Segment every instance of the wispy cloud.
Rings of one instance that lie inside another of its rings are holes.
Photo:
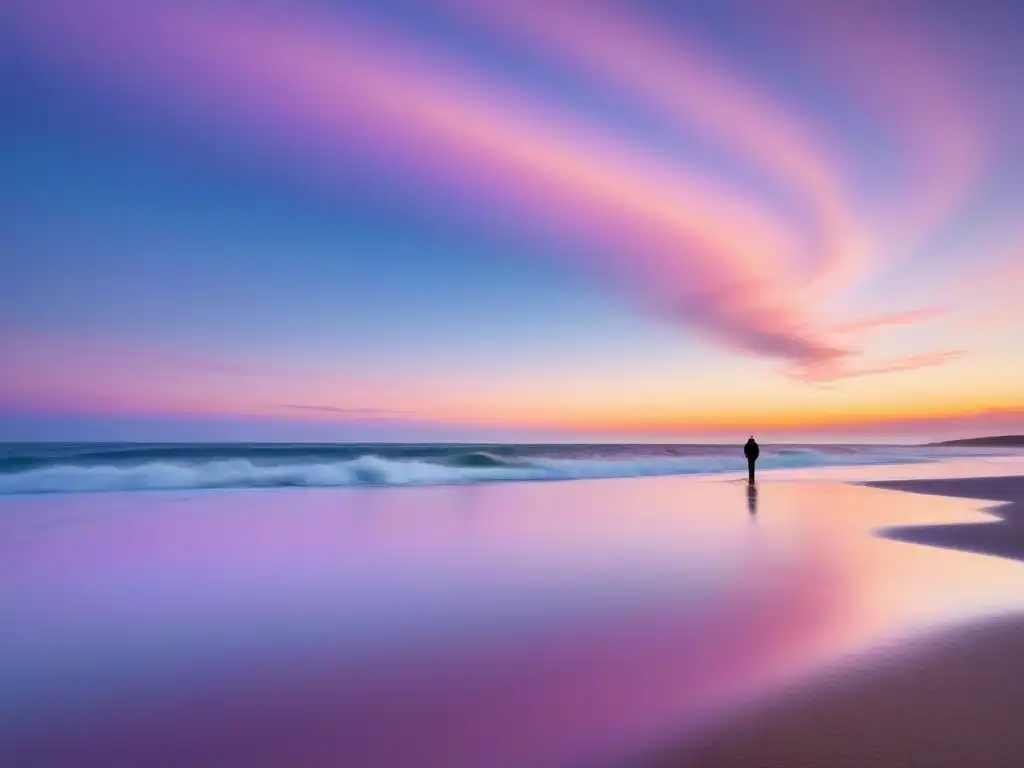
[[[544,52],[561,66],[583,73],[605,87],[670,119],[681,132],[697,131],[742,159],[749,166],[768,173],[778,188],[809,213],[816,240],[813,282],[828,284],[851,274],[864,246],[849,206],[848,186],[853,161],[803,113],[782,101],[731,63],[691,37],[677,25],[670,31],[639,13],[606,4],[547,3],[528,0],[518,3],[453,0],[456,6],[476,18],[489,22],[496,31]]]
[[[579,120],[553,104],[467,69],[393,34],[328,15],[276,14],[261,6],[204,7],[88,2],[66,5],[67,14],[27,14],[47,44],[65,51],[69,58],[141,99],[158,97],[207,112],[211,123],[262,137],[269,126],[283,125],[274,145],[294,159],[308,158],[310,145],[319,148],[319,169],[332,175],[341,154],[357,150],[382,163],[400,163],[424,179],[423,189],[452,188],[459,207],[484,202],[516,211],[530,226],[584,243],[589,266],[605,271],[635,299],[660,312],[675,311],[678,318],[746,353],[806,361],[836,354],[800,305],[786,299],[797,286],[795,256],[805,251],[799,229],[765,210],[743,190],[658,153],[599,124]]]
[[[344,407],[310,404],[282,404],[276,407],[292,410],[315,412],[357,418],[402,417],[413,415],[412,411],[396,409],[359,407]]]
[[[816,365],[794,370],[792,374],[794,378],[810,383],[826,383],[846,379],[885,374],[903,372],[924,368],[940,366],[959,360],[967,354],[967,350],[957,349],[905,356],[875,364],[857,365],[842,360]]]
[[[909,325],[947,315],[953,310],[948,306],[929,306],[911,310],[887,313],[839,325],[832,328],[832,332],[842,334],[855,333],[887,327]]]
[[[560,104],[388,27],[369,23],[345,11],[246,4],[129,3],[112,0],[55,0],[45,6],[18,3],[22,28],[42,52],[123,92],[188,116],[181,124],[256,138],[282,163],[300,163],[317,182],[337,183],[339,168],[352,156],[416,179],[418,192],[460,214],[478,215],[481,208],[574,245],[564,257],[600,274],[635,302],[741,354],[779,359],[810,383],[888,373],[951,362],[961,351],[913,355],[876,366],[860,362],[867,356],[834,336],[922,320],[936,309],[896,313],[832,328],[826,326],[817,287],[843,282],[870,263],[867,245],[891,230],[921,232],[934,226],[969,189],[982,164],[984,138],[971,108],[924,45],[856,12],[826,13],[812,23],[830,28],[825,47],[836,41],[836,70],[868,96],[874,116],[890,119],[912,162],[908,175],[926,189],[910,189],[904,197],[915,202],[877,232],[850,205],[847,149],[824,136],[799,109],[759,84],[756,72],[735,70],[631,15],[559,5],[522,11],[509,2],[480,11],[454,4],[557,57],[565,68],[600,79],[609,89],[668,115],[674,126],[724,146],[738,162],[768,175],[805,213],[789,216],[734,178],[709,171],[597,121],[585,121]],[[867,58],[851,48],[853,39],[870,41]],[[816,236],[807,238],[807,215]]]

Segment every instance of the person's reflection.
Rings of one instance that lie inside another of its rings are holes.
[[[458,521],[461,532],[465,534],[475,534],[480,532],[483,518],[480,513],[484,506],[485,501],[482,497],[483,489],[480,485],[469,483],[463,485],[451,486],[454,494],[452,509],[454,513],[454,519]]]
[[[751,516],[755,516],[757,513],[757,490],[756,486],[750,485],[747,488],[747,503],[748,511]]]

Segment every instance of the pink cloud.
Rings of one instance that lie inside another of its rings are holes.
[[[811,383],[825,383],[842,379],[909,371],[923,368],[939,366],[961,359],[968,353],[964,350],[947,350],[901,357],[875,364],[857,365],[843,360],[829,361],[819,364],[796,369],[793,374],[794,378]]]
[[[289,167],[297,165],[318,185],[344,184],[345,162],[355,154],[389,171],[400,168],[410,187],[431,198],[448,198],[455,209],[486,207],[572,242],[585,268],[595,269],[639,303],[739,352],[780,359],[795,366],[810,380],[902,370],[953,358],[923,355],[879,367],[856,367],[848,361],[857,352],[834,341],[808,291],[852,268],[861,239],[846,210],[839,165],[821,139],[781,107],[696,54],[669,49],[654,31],[593,14],[576,27],[577,17],[555,10],[542,39],[569,45],[578,62],[603,74],[679,119],[717,133],[725,144],[770,172],[815,212],[820,243],[807,244],[800,222],[789,221],[740,189],[592,122],[581,121],[559,107],[350,16],[246,4],[207,5],[103,0],[18,5],[23,32],[63,65],[150,106],[158,106],[190,128],[254,140]],[[662,73],[681,62],[694,73],[693,89],[679,89]],[[963,135],[966,160],[942,160],[973,169],[972,135]],[[943,91],[928,87],[926,98],[946,108]],[[614,43],[603,50],[600,42],[606,33]],[[963,175],[943,170],[943,181]],[[817,264],[808,282],[806,263]]]
[[[836,334],[857,333],[880,328],[913,324],[947,315],[952,311],[950,307],[944,306],[930,306],[911,310],[881,314],[872,317],[835,326],[832,330]]]
[[[863,235],[850,212],[846,185],[853,160],[848,157],[790,105],[785,104],[675,28],[670,36],[639,14],[605,4],[580,5],[527,2],[509,3],[454,0],[454,4],[465,12],[490,23],[493,28],[546,52],[563,65],[588,73],[632,101],[652,108],[673,120],[681,128],[699,130],[707,138],[723,145],[751,166],[768,173],[776,185],[812,215],[816,245],[810,271],[813,287],[834,287],[859,272],[865,246]]]
[[[315,150],[319,171],[334,175],[339,154],[357,149],[456,188],[467,199],[510,206],[533,223],[585,243],[590,262],[658,311],[670,313],[741,351],[804,361],[830,359],[840,353],[823,337],[798,303],[786,300],[796,288],[793,258],[801,250],[800,234],[737,191],[666,160],[599,127],[574,120],[554,107],[459,68],[406,42],[346,19],[296,13],[283,15],[241,6],[210,8],[104,2],[71,3],[61,15],[28,15],[47,44],[58,35],[60,49],[107,80],[144,98],[176,99],[229,130],[245,132],[275,126],[279,149],[295,158]]]

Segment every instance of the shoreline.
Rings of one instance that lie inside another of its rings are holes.
[[[1024,475],[995,477],[881,481],[861,483],[869,487],[920,494],[975,499],[981,503],[992,502],[979,510],[993,516],[992,520],[981,522],[888,527],[877,531],[880,536],[904,542],[951,549],[1024,561]]]
[[[923,766],[947,768],[1024,765],[1024,740],[1018,715],[1024,706],[1024,613],[974,622],[936,635],[922,646],[873,661],[853,672],[819,676],[780,693],[752,709],[738,714],[672,748],[648,755],[642,764],[656,766],[780,768],[791,766]],[[877,534],[899,541],[1024,561],[1024,476],[882,481],[856,484],[896,491],[979,500],[979,508],[994,518],[985,522],[905,526],[881,529]]]

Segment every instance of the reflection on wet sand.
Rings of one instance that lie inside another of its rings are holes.
[[[880,525],[972,520],[974,503],[829,483],[762,481],[763,487],[746,490],[748,516],[739,512],[735,483],[701,479],[655,478],[586,482],[402,489],[220,493],[169,504],[161,494],[9,499],[2,503],[0,539],[18,530],[20,547],[0,551],[0,624],[19,628],[2,639],[0,683],[6,692],[0,750],[4,764],[383,764],[555,764],[600,761],[708,727],[737,705],[904,632],[1023,603],[1024,574],[1015,564],[873,538],[870,530]],[[46,508],[55,524],[40,528],[29,524]]]
[[[1024,740],[1020,734],[1019,712],[1024,711],[1024,627],[1024,618],[994,620],[943,634],[909,652],[891,656],[838,676],[810,680],[681,744],[653,751],[641,765],[695,768],[753,768],[763,766],[819,766],[840,765],[897,768],[924,766],[931,768],[1001,768],[1024,765]]]

